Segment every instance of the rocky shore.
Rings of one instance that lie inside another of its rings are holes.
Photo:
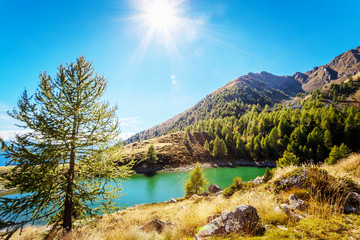
[[[249,161],[238,160],[234,161],[219,161],[202,163],[199,165],[203,168],[229,167],[245,166],[260,167],[264,167],[275,168],[276,166],[276,162],[268,160],[253,162],[255,161]],[[146,163],[145,163],[138,165],[134,170],[135,172],[139,174],[143,173],[166,172],[184,172],[191,171],[195,165],[196,164],[194,164],[172,167],[166,165],[164,166],[150,166],[150,165]]]

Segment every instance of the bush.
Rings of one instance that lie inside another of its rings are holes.
[[[232,196],[235,192],[242,189],[243,185],[243,183],[240,177],[235,177],[232,184],[228,187],[223,190],[223,195],[227,197],[228,197]]]
[[[336,145],[332,147],[331,151],[328,158],[325,161],[327,164],[332,165],[336,163],[339,160],[348,156],[351,152],[351,150],[343,143],[339,146],[341,147],[337,147]]]
[[[291,165],[299,165],[300,162],[298,157],[293,153],[288,151],[284,151],[282,158],[278,159],[277,163],[277,167],[283,167]]]
[[[207,180],[206,180],[199,163],[197,163],[195,167],[189,174],[190,176],[188,180],[187,179],[184,188],[185,188],[186,196],[189,196],[195,194],[200,194],[206,189],[204,185],[208,184]]]
[[[263,178],[263,182],[266,183],[273,177],[273,172],[271,169],[270,171],[268,167],[267,167]]]
[[[148,149],[148,151],[146,155],[146,161],[150,163],[155,164],[158,160],[158,158],[155,152],[155,149],[153,145],[151,145]]]

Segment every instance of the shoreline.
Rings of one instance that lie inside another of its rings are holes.
[[[261,167],[266,168],[264,167],[274,168],[276,167],[276,163],[277,162],[268,160],[253,162],[255,161],[243,161],[239,160],[237,161],[222,161],[208,162],[200,163],[201,168],[207,168],[228,167],[237,167],[241,166],[246,167]],[[191,171],[195,166],[196,162],[191,164],[174,167],[162,166],[164,167],[154,167],[140,168],[134,169],[134,170],[136,174],[157,173],[185,172]]]

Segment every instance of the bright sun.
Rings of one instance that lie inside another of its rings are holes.
[[[167,31],[168,31],[171,26],[172,28],[172,25],[176,24],[176,8],[172,5],[171,5],[169,1],[163,0],[161,1],[155,1],[148,5],[144,10],[144,14],[143,16],[145,21],[148,21],[150,25],[158,30]]]

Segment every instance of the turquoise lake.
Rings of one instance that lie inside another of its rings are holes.
[[[138,174],[134,175],[129,179],[122,183],[123,189],[122,193],[128,193],[120,199],[120,205],[123,206],[126,204],[130,206],[137,204],[157,202],[167,201],[171,198],[176,198],[183,197],[185,194],[184,186],[185,182],[189,177],[189,172],[173,172],[169,173],[158,173],[151,175]],[[230,185],[235,177],[237,176],[241,177],[243,181],[248,181],[254,179],[258,176],[262,176],[265,172],[266,168],[248,167],[238,166],[240,167],[221,167],[204,169],[205,176],[209,183],[210,184],[216,184],[222,189]]]
[[[146,203],[161,202],[169,200],[171,198],[176,198],[183,197],[185,194],[184,186],[185,182],[189,177],[189,172],[170,172],[168,173],[140,174],[135,174],[129,179],[121,183],[122,187],[124,188],[121,193],[126,195],[120,198],[118,205],[122,206],[122,207],[135,205]],[[258,176],[262,176],[265,172],[266,168],[252,167],[246,167],[241,166],[237,167],[222,167],[202,169],[209,184],[216,184],[222,189],[230,185],[235,177],[237,176],[241,177],[243,181],[248,181],[254,179]],[[19,197],[19,194],[11,194],[6,197]]]

